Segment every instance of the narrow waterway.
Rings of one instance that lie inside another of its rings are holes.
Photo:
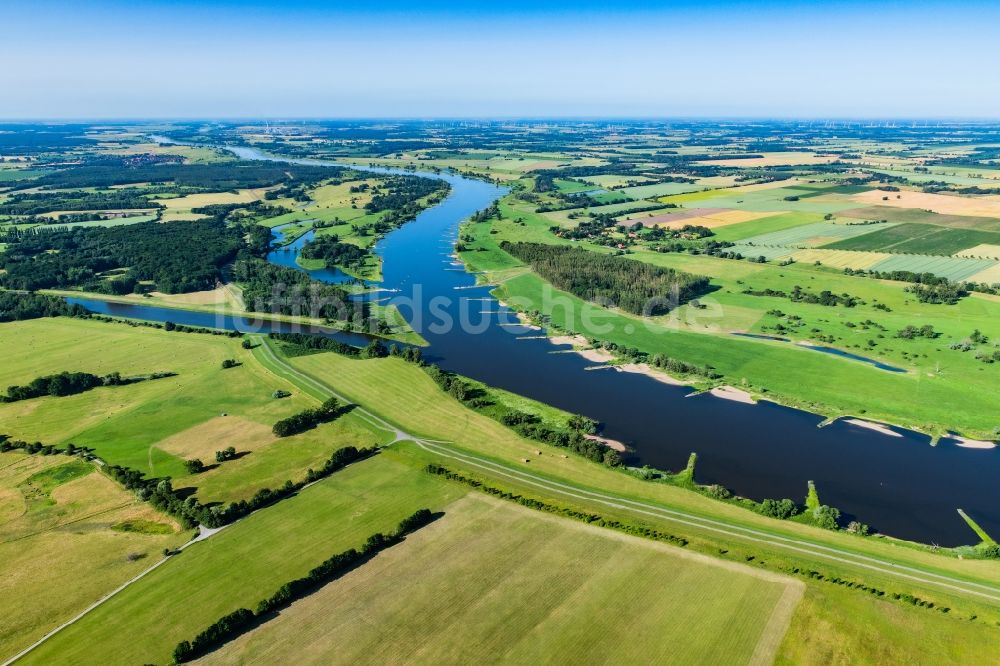
[[[691,451],[699,453],[696,478],[700,483],[719,483],[741,495],[757,499],[788,497],[802,502],[810,479],[816,482],[822,501],[888,535],[948,546],[975,543],[978,539],[955,511],[961,507],[993,535],[1000,535],[1000,449],[970,449],[946,439],[931,447],[928,437],[901,429],[891,436],[842,421],[820,428],[822,417],[764,402],[752,406],[703,394],[689,398],[690,389],[668,385],[645,376],[594,367],[593,363],[540,337],[540,332],[518,325],[511,311],[502,306],[451,257],[461,222],[505,193],[504,188],[451,174],[418,174],[448,180],[452,193],[441,203],[377,242],[376,250],[383,260],[383,286],[392,290],[391,299],[430,345],[424,356],[444,368],[602,422],[604,435],[626,443],[636,451],[631,462],[676,471],[684,466]],[[275,159],[252,148],[232,148],[243,159]],[[283,265],[295,266],[294,251],[270,255]],[[169,310],[170,319],[181,324],[175,310]],[[396,170],[372,169],[379,172],[404,173]]]

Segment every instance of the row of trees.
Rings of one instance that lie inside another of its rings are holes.
[[[505,241],[500,245],[504,251],[531,265],[532,269],[556,287],[582,298],[616,306],[630,313],[651,316],[663,314],[680,304],[706,293],[709,289],[709,279],[668,268],[659,267],[625,258],[591,252],[580,248],[533,243],[512,243]]]
[[[254,610],[241,608],[221,618],[189,641],[182,641],[174,648],[173,657],[175,662],[183,663],[208,653],[243,633],[261,620],[265,620],[275,612],[304,597],[362,564],[379,552],[403,540],[405,536],[431,522],[435,516],[429,509],[420,509],[401,521],[395,530],[389,534],[373,533],[360,548],[348,550],[334,555],[311,570],[306,575],[283,584],[275,593],[259,602]]]
[[[351,463],[371,456],[378,450],[374,447],[359,449],[349,446],[336,450],[319,470],[309,469],[304,479],[297,482],[287,481],[278,489],[262,488],[248,500],[241,500],[225,505],[203,505],[193,496],[184,497],[174,489],[169,478],[159,479],[146,479],[143,473],[134,469],[117,465],[108,465],[104,469],[107,474],[127,489],[135,492],[139,499],[150,502],[152,506],[174,517],[186,528],[200,524],[210,528],[221,527],[247,515],[252,512],[290,496],[308,484],[330,475]]]
[[[8,386],[6,396],[0,396],[0,402],[12,402],[46,396],[61,397],[81,393],[100,386],[120,386],[146,380],[174,376],[173,372],[160,372],[145,376],[139,376],[123,378],[119,372],[114,372],[107,375],[101,376],[83,372],[72,372],[65,371],[56,374],[43,376],[36,378],[26,385]]]
[[[332,397],[325,400],[319,408],[305,410],[275,423],[272,429],[274,434],[278,437],[288,437],[314,428],[320,424],[334,420],[341,413],[339,401]]]

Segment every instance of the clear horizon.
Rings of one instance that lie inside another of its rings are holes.
[[[59,0],[4,9],[5,39],[0,45],[0,58],[9,63],[0,112],[4,120],[265,119],[479,119],[680,120],[684,119],[864,121],[990,121],[1000,116],[1000,85],[994,26],[1000,24],[1000,6],[978,2],[883,3],[783,1],[641,2],[613,10],[591,0],[535,4],[519,0],[490,8],[444,0],[408,3],[392,0],[373,7],[300,0],[277,6],[255,0],[225,0],[213,3],[101,0],[83,6]]]

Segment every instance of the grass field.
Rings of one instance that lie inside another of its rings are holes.
[[[682,550],[538,513],[476,494],[445,507],[445,516],[368,564],[283,611],[279,617],[201,660],[205,664],[274,663],[352,664],[367,661],[419,664],[542,663],[559,654],[559,661],[676,664],[769,662],[780,641],[804,584],[745,567],[693,556]]]
[[[98,388],[78,395],[56,398],[46,397],[0,405],[0,421],[6,434],[26,440],[57,444],[68,442],[91,447],[108,462],[130,466],[150,475],[170,475],[178,486],[197,485],[201,500],[230,500],[248,496],[261,486],[278,486],[287,479],[300,477],[309,466],[317,465],[340,445],[371,445],[386,437],[350,415],[292,438],[276,439],[269,431],[275,421],[317,404],[316,398],[301,393],[254,362],[250,352],[241,348],[239,339],[199,334],[171,333],[156,329],[63,318],[10,323],[0,326],[0,342],[11,356],[0,370],[0,386],[26,383],[38,376],[68,370],[105,374],[116,371],[128,376],[161,371],[175,371],[178,376],[119,387]],[[199,457],[207,464],[214,461],[214,452],[232,445],[247,455],[192,478],[181,465],[184,458]],[[222,371],[222,359],[239,359],[244,365]],[[271,397],[275,388],[291,391],[293,396],[278,401]]]
[[[781,230],[749,237],[743,239],[743,243],[768,246],[803,247],[813,247],[830,244],[839,239],[846,239],[865,236],[886,228],[887,225],[850,225],[827,222],[815,222]],[[842,247],[836,244],[832,249],[878,249],[865,247]]]
[[[22,660],[25,664],[78,663],[102,663],[110,653],[121,663],[168,663],[174,646],[181,640],[189,639],[224,614],[246,605],[251,607],[289,580],[300,576],[333,554],[361,545],[372,532],[392,530],[402,518],[425,506],[438,511],[465,491],[381,455],[347,468],[280,503],[231,526],[204,542],[196,544],[53,638]]]
[[[163,548],[177,546],[187,538],[171,519],[156,512],[96,470],[92,464],[61,455],[45,457],[3,452],[0,456],[0,617],[0,659],[8,658],[160,558]],[[145,527],[158,526],[158,530],[126,531],[120,528],[127,521],[144,521]]]

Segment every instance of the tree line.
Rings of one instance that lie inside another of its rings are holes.
[[[159,163],[139,163],[120,161],[114,163],[82,165],[47,174],[31,182],[31,186],[47,186],[63,188],[77,188],[104,187],[140,183],[172,183],[177,186],[212,191],[227,191],[236,189],[265,187],[289,181],[318,182],[338,172],[339,167],[234,160],[207,164]]]
[[[298,434],[314,428],[321,424],[332,421],[341,413],[339,401],[334,397],[330,397],[321,404],[320,408],[308,409],[276,422],[271,429],[276,437],[286,437]]]
[[[175,376],[173,372],[160,372],[145,376],[139,376],[123,378],[119,372],[115,372],[102,376],[84,372],[63,372],[36,378],[26,385],[18,385],[8,386],[6,396],[0,396],[0,402],[13,402],[45,396],[61,397],[81,393],[100,386],[121,386],[146,380]]]
[[[709,289],[709,279],[668,268],[659,267],[625,258],[592,252],[580,248],[521,242],[515,244],[505,241],[500,245],[504,251],[527,263],[543,278],[555,286],[586,300],[609,303],[633,314],[652,316],[666,313],[673,307],[706,293]]]
[[[143,473],[134,469],[117,465],[109,465],[103,468],[108,475],[127,489],[133,491],[140,500],[147,501],[155,508],[174,517],[187,529],[200,524],[210,528],[220,527],[235,521],[259,509],[291,496],[306,485],[334,473],[351,463],[371,456],[378,450],[374,447],[359,449],[349,446],[336,450],[319,470],[308,469],[304,479],[297,482],[288,481],[277,489],[261,488],[248,500],[241,500],[225,505],[214,504],[210,505],[202,504],[194,497],[184,497],[174,489],[169,478],[157,479],[147,479]]]
[[[175,662],[184,663],[206,654],[245,632],[261,621],[269,619],[275,612],[308,595],[366,562],[380,552],[400,542],[409,534],[430,523],[436,517],[430,510],[423,508],[404,518],[389,535],[377,532],[368,537],[363,545],[334,555],[313,568],[304,576],[284,583],[275,593],[259,602],[254,610],[241,608],[222,617],[190,640],[183,640],[174,648],[173,657]]]

